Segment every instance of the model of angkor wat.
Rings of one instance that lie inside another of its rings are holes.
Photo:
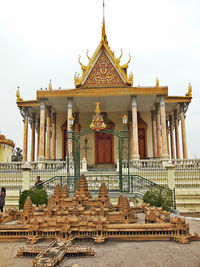
[[[33,205],[29,196],[26,200],[24,208],[21,212],[13,211],[8,211],[5,215],[0,217],[0,241],[13,241],[26,240],[30,243],[34,243],[40,240],[48,240],[65,241],[72,238],[79,239],[92,239],[96,242],[101,243],[106,239],[130,240],[134,241],[157,240],[174,240],[180,243],[188,243],[192,240],[200,240],[198,235],[193,235],[189,234],[189,226],[185,221],[185,219],[176,217],[172,218],[168,212],[164,211],[160,208],[151,207],[147,204],[143,204],[140,208],[131,207],[127,198],[121,195],[119,196],[117,205],[111,204],[107,188],[104,182],[101,184],[98,197],[93,197],[89,191],[87,181],[84,175],[81,175],[74,196],[70,197],[68,189],[66,185],[62,188],[58,183],[55,188],[54,193],[49,200],[48,206],[44,205],[37,207]],[[136,213],[140,210],[145,213],[144,223],[137,223],[137,217]],[[14,220],[13,223],[8,222]]]

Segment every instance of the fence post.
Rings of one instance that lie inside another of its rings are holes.
[[[117,159],[117,170],[119,173],[119,159]]]
[[[81,171],[83,172],[87,172],[87,161],[85,157],[84,157],[82,161],[82,167]]]
[[[173,164],[169,163],[164,166],[167,168],[167,173],[168,175],[167,174],[168,180],[168,186],[172,191],[175,187],[175,166]]]
[[[25,162],[22,166],[21,169],[22,167],[23,173],[22,189],[23,190],[21,191],[26,190],[30,189],[31,175],[31,170],[32,168],[30,163],[29,162]]]

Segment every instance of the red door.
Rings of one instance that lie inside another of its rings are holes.
[[[101,164],[111,164],[112,162],[112,135],[110,134],[99,132],[97,132],[96,135],[96,163]]]

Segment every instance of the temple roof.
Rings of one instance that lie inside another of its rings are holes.
[[[76,88],[98,87],[101,86],[107,87],[114,86],[132,86],[133,82],[133,76],[132,72],[128,77],[127,71],[129,62],[130,64],[131,56],[125,65],[120,65],[120,60],[123,54],[121,49],[121,55],[116,59],[114,53],[110,48],[108,44],[107,37],[105,30],[105,20],[103,16],[102,34],[101,40],[96,50],[91,58],[88,55],[88,50],[86,55],[89,60],[87,67],[83,65],[80,60],[80,55],[79,58],[79,62],[81,66],[82,72],[81,78],[79,75],[75,74],[74,79],[75,84]]]

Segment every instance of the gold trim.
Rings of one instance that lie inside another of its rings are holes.
[[[185,103],[183,102],[187,103],[190,103],[192,99],[191,97],[183,96],[169,96],[165,99],[165,103]]]
[[[44,98],[50,98],[69,97],[85,97],[106,96],[112,96],[141,95],[168,95],[168,87],[161,87],[157,88],[153,87],[121,87],[117,88],[114,87],[110,88],[103,88],[100,90],[95,88],[85,89],[77,89],[63,90],[45,91],[37,91],[37,99]]]
[[[27,101],[17,102],[17,106],[20,107],[33,106],[38,107],[36,106],[40,106],[40,104],[39,100],[25,100]]]

